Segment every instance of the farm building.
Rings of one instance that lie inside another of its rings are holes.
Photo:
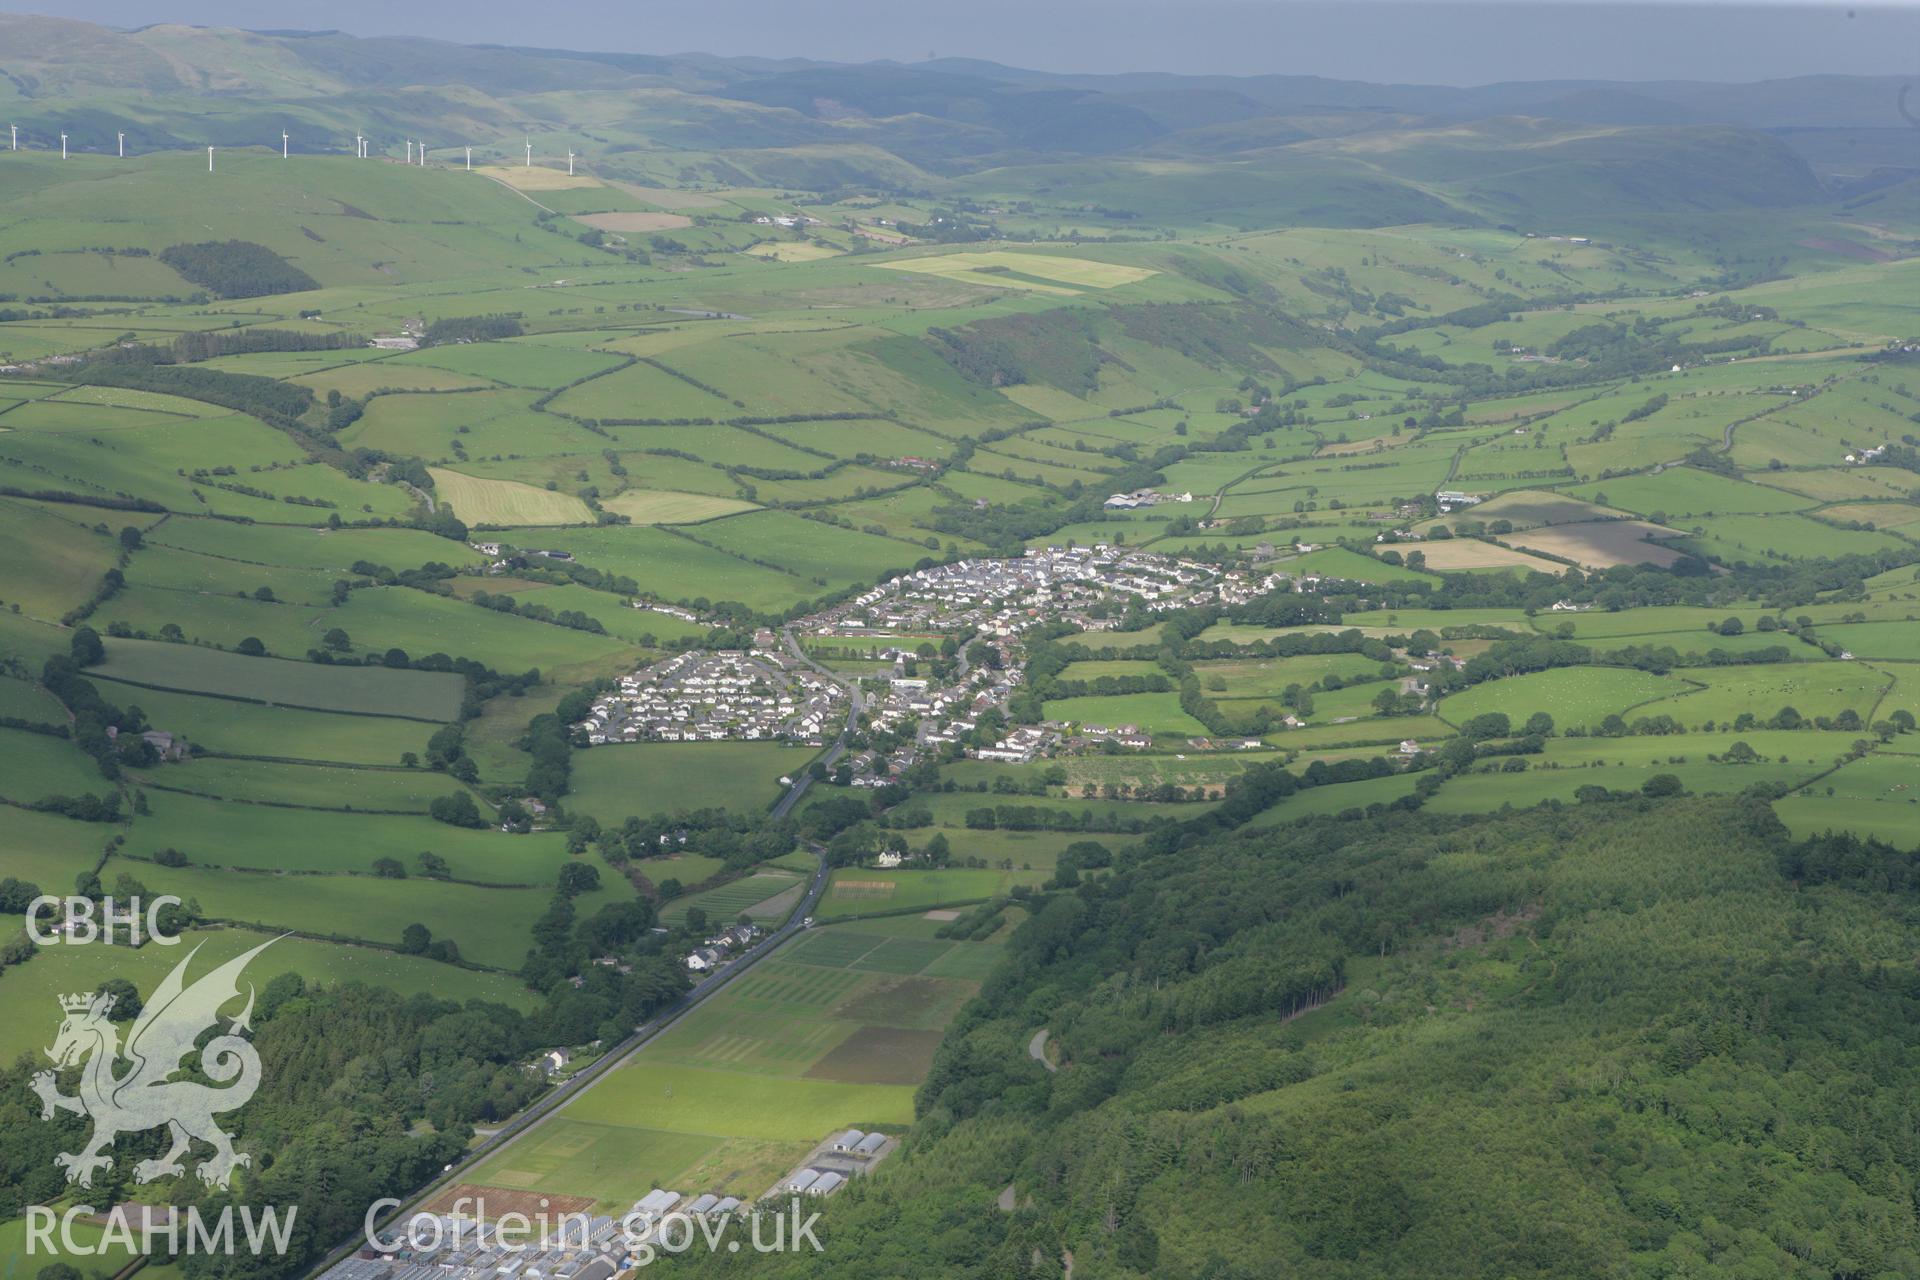
[[[645,1218],[656,1219],[663,1215],[677,1204],[681,1198],[680,1193],[655,1187],[633,1205],[633,1212]]]

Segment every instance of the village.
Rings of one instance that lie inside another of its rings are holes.
[[[921,760],[959,749],[976,758],[1021,764],[1065,750],[1148,747],[1152,740],[1132,725],[1029,725],[1014,727],[993,742],[973,743],[982,715],[1004,712],[1024,680],[1021,635],[1036,626],[1063,622],[1088,632],[1110,630],[1130,606],[1154,613],[1207,604],[1236,605],[1276,590],[1317,591],[1320,575],[1220,569],[1203,563],[1105,544],[1032,549],[1019,558],[961,560],[904,574],[793,625],[793,633],[812,643],[868,641],[867,657],[891,663],[891,670],[861,678],[862,692],[799,655],[800,640],[786,648],[770,629],[756,633],[751,650],[691,650],[623,677],[572,729],[590,746],[643,742],[776,741],[818,747],[833,739],[856,695],[867,730],[905,740],[888,749],[861,749],[842,764],[853,787],[880,787]],[[919,672],[930,635],[962,641],[943,681]],[[635,605],[678,613],[669,606]]]
[[[823,746],[845,715],[848,694],[844,685],[793,661],[770,646],[750,650],[689,651],[621,678],[618,692],[597,698],[587,719],[574,726],[592,746],[624,742],[655,741],[683,742],[739,740],[782,741],[811,746]]]

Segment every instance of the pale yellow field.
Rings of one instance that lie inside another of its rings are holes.
[[[682,228],[692,225],[691,219],[684,215],[673,213],[621,211],[602,213],[574,215],[574,220],[602,231],[618,233],[635,233],[654,232]]]
[[[756,504],[738,499],[673,491],[630,489],[601,501],[606,509],[628,517],[634,524],[673,524],[692,523],[756,509]]]
[[[605,185],[597,179],[583,175],[570,176],[561,168],[547,168],[545,159],[536,155],[536,165],[530,168],[519,165],[476,166],[474,172],[524,191],[544,191],[601,187]]]
[[[1316,451],[1315,457],[1333,457],[1380,451],[1393,446],[1392,438],[1384,433],[1379,436],[1324,445]]]
[[[1443,541],[1426,541],[1413,548],[1425,554],[1427,569],[1446,572],[1514,567],[1525,567],[1558,574],[1564,570],[1564,566],[1511,549],[1472,539],[1457,538]],[[1409,548],[1398,548],[1404,553]]]
[[[1649,563],[1664,566],[1680,558],[1680,553],[1645,539],[1657,535],[1673,536],[1673,530],[1638,520],[1614,520],[1540,528],[1507,536],[1510,542],[1571,560],[1590,568],[1604,568],[1619,564]],[[1548,572],[1561,572],[1563,567],[1556,566]]]
[[[983,251],[938,255],[874,264],[882,268],[928,274],[972,283],[1056,294],[1072,294],[1079,291],[1073,287],[1107,289],[1137,282],[1157,273],[1151,270],[1083,259],[1005,251]],[[1003,275],[1003,270],[1055,282],[1050,284]]]
[[[1888,528],[1920,522],[1920,507],[1901,503],[1851,503],[1821,509],[1815,514],[1828,520],[1869,522],[1880,528]]]
[[[771,242],[756,243],[743,251],[751,255],[784,262],[809,261],[839,256],[839,251],[826,245],[811,241],[789,242],[785,241]]]
[[[435,482],[436,499],[448,505],[465,523],[507,526],[594,524],[594,515],[578,497],[513,481],[478,478],[440,468],[428,468]]]

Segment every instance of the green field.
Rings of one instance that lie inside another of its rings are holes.
[[[238,929],[204,929],[185,932],[178,946],[148,946],[137,949],[74,946],[42,949],[30,966],[13,967],[0,974],[0,1058],[9,1061],[42,1048],[57,1017],[57,995],[89,989],[114,976],[129,979],[143,992],[151,991],[172,967],[198,946],[195,973],[260,944],[266,936]],[[282,973],[298,973],[310,983],[358,982],[385,987],[405,996],[430,994],[443,999],[488,1001],[526,1009],[536,997],[512,977],[455,968],[429,960],[363,947],[344,947],[296,937],[280,938],[249,967],[248,978],[260,988]]]
[[[56,1213],[56,1227],[53,1234],[53,1248],[50,1252],[36,1240],[29,1242],[28,1221],[23,1217],[0,1222],[0,1266],[4,1266],[8,1274],[35,1275],[44,1268],[65,1263],[90,1280],[105,1280],[120,1273],[135,1256],[123,1243],[105,1243],[105,1227],[82,1220],[74,1223],[70,1232],[74,1242],[89,1253],[64,1253]]]
[[[835,870],[816,914],[823,919],[933,907],[945,904],[983,900],[1007,892],[1015,883],[1032,883],[1044,877],[1037,873],[953,868],[913,871],[881,871],[861,869]]]
[[[592,522],[592,513],[578,497],[511,481],[480,478],[445,469],[432,468],[436,498],[446,503],[468,523],[492,527],[583,524]]]
[[[0,771],[0,797],[18,803],[29,803],[54,795],[72,795],[111,790],[111,785],[101,775],[95,763],[70,742],[10,728],[0,728],[0,759],[7,761],[7,767]]]
[[[1592,728],[1610,714],[1630,715],[1636,708],[1654,712],[1664,708],[1649,708],[1644,705],[1685,693],[1692,687],[1678,680],[1627,669],[1599,667],[1577,667],[1493,681],[1441,700],[1438,713],[1447,721],[1457,725],[1486,712],[1506,713],[1516,729],[1532,714],[1542,711],[1552,716],[1558,728]]]
[[[154,791],[150,797],[152,816],[138,823],[123,851],[131,857],[149,857],[162,848],[176,848],[195,866],[269,871],[371,873],[373,860],[388,856],[411,868],[419,851],[431,851],[445,858],[455,879],[490,885],[547,886],[567,859],[562,838],[547,832],[512,836],[493,829],[465,829],[434,822],[419,813],[351,813],[338,808],[303,808],[289,814],[284,799],[251,803],[213,797],[211,786],[265,796],[265,782],[236,783],[230,774],[225,782],[216,779],[205,794]],[[428,774],[420,789],[437,797],[461,789],[449,779]],[[189,764],[166,776],[169,787],[191,785]],[[308,800],[326,798],[343,805],[348,797],[337,790],[330,796],[306,796]],[[281,777],[305,766],[265,766]],[[312,784],[299,780],[282,784],[282,792]]]
[[[1180,709],[1177,693],[1150,693],[1103,696],[1085,696],[1051,700],[1045,705],[1046,718],[1103,725],[1110,728],[1131,724],[1147,734],[1201,734],[1206,732],[1204,725]]]
[[[662,918],[674,923],[684,921],[691,910],[699,909],[714,928],[746,916],[754,923],[771,926],[783,922],[797,902],[805,882],[803,877],[776,870],[761,870],[702,893],[674,899],[661,910]]]
[[[805,748],[753,742],[714,743],[639,743],[607,745],[578,754],[573,767],[570,806],[614,824],[628,816],[722,807],[750,813],[769,807],[781,794],[780,778],[803,770],[815,754]]]
[[[104,695],[117,702],[139,706],[157,728],[185,736],[194,745],[206,751],[231,755],[379,765],[398,764],[403,753],[422,754],[435,725],[418,720],[339,712],[308,711],[259,702],[243,702],[216,695],[193,696],[102,678],[99,685]]]
[[[381,667],[322,666],[264,658],[252,658],[191,645],[115,640],[109,642],[107,661],[98,668],[98,674],[117,681],[180,692],[212,694],[253,703],[374,716],[399,716],[428,721],[446,721],[458,711],[461,679],[454,675],[392,670]]]
[[[163,868],[147,862],[109,859],[103,874],[109,879],[127,870],[154,891],[198,900],[208,919],[394,947],[410,923],[426,923],[435,935],[455,940],[465,960],[509,971],[523,962],[529,945],[529,927],[552,898],[548,888],[507,889],[412,878],[402,888],[370,875],[298,875],[225,872],[197,867]],[[602,879],[614,886],[582,899],[587,911],[623,895],[616,880]]]
[[[1785,707],[1791,707],[1804,717],[1833,716],[1851,708],[1866,723],[1875,718],[1873,711],[1890,682],[1886,675],[1857,663],[1795,664],[1787,667],[1760,665],[1728,668],[1688,669],[1674,672],[1676,677],[1706,687],[1674,702],[1671,706],[1658,708],[1690,723],[1698,719],[1728,721],[1747,711],[1765,722]]]
[[[1543,757],[1533,758],[1525,772],[1496,772],[1500,763],[1491,761],[1488,769],[1453,781],[1427,802],[1436,812],[1454,814],[1491,812],[1505,805],[1528,807],[1550,799],[1571,802],[1580,786],[1595,785],[1618,791],[1637,791],[1649,777],[1664,774],[1676,776],[1687,790],[1700,794],[1741,792],[1760,782],[1789,789],[1828,770],[1845,753],[1852,736],[1838,733],[1755,733],[1690,734],[1680,737],[1653,737],[1551,742]],[[1743,740],[1759,754],[1760,760],[1744,764],[1709,761],[1708,755],[1724,755],[1729,747]]]

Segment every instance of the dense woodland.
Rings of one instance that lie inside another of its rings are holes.
[[[1833,848],[1795,848],[1763,803],[1632,797],[1475,822],[1404,814],[1211,836],[1163,834],[1105,878],[1050,895],[1013,937],[1011,958],[954,1027],[920,1096],[920,1122],[891,1177],[832,1202],[823,1235],[833,1275],[1063,1276],[1159,1277],[1880,1276],[1920,1269],[1913,1191],[1920,1174],[1912,1101],[1920,990],[1912,973],[1911,877],[1807,872],[1845,861]],[[701,1258],[699,1274],[817,1275],[820,1263]],[[1037,1028],[1049,1028],[1062,1066],[1050,1075],[1026,1051]],[[1011,1170],[1015,1208],[996,1207]]]

